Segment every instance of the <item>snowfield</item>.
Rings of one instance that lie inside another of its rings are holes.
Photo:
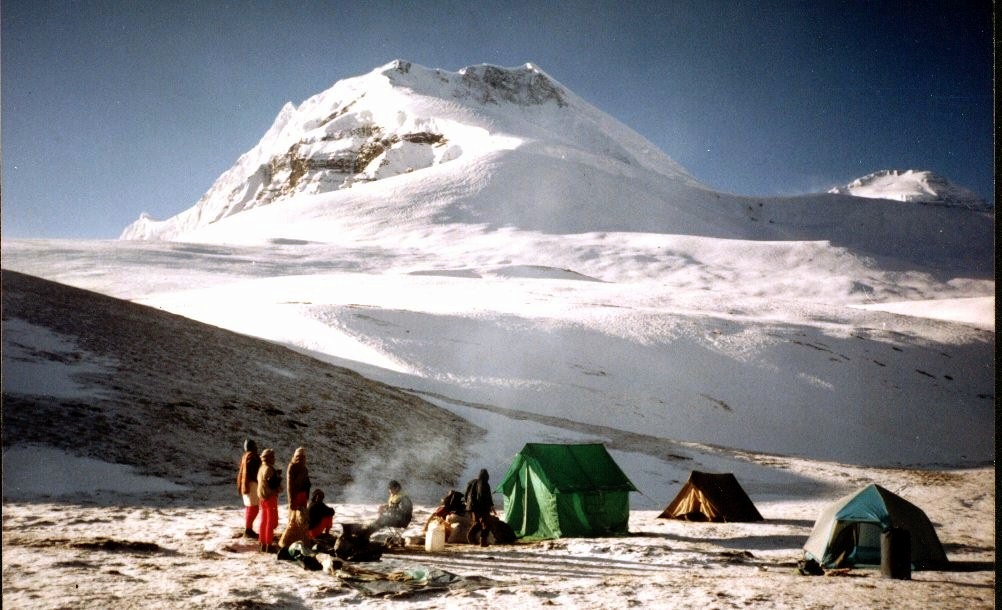
[[[5,240],[3,244],[3,602],[14,607],[310,607],[396,605],[425,608],[482,607],[994,607],[995,352],[994,209],[928,172],[882,172],[835,192],[786,198],[742,197],[700,184],[666,155],[532,65],[509,69],[478,65],[454,74],[395,61],[280,111],[273,128],[190,208],[164,221],[142,216],[117,241]],[[399,478],[418,505],[413,534],[443,494],[487,467],[496,483],[526,442],[602,442],[641,492],[631,496],[630,536],[474,548],[455,544],[436,554],[411,545],[338,573],[312,572],[257,552],[242,539],[242,509],[233,487],[243,439],[275,449],[282,468],[298,445],[307,448],[311,478],[337,509],[337,525],[372,518],[388,478]],[[831,501],[874,481],[926,510],[953,565],[944,571],[915,571],[911,581],[881,579],[877,570],[855,569],[819,577],[799,576],[795,568],[817,514]],[[733,472],[767,520],[752,524],[699,524],[655,519],[693,471]]]

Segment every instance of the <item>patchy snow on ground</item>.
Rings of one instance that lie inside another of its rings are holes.
[[[877,608],[993,608],[995,594],[992,469],[928,473],[913,471],[875,471],[824,463],[812,474],[818,483],[860,484],[871,475],[923,506],[932,519],[954,565],[943,571],[912,571],[912,580],[883,579],[877,569],[858,569],[827,576],[800,576],[795,566],[817,514],[838,492],[798,494],[798,488],[786,489],[787,497],[756,502],[766,521],[757,523],[694,523],[656,519],[659,510],[632,510],[628,537],[571,539],[486,547],[450,544],[441,552],[426,552],[422,546],[389,549],[378,562],[348,564],[337,572],[306,571],[297,563],[277,560],[242,538],[242,509],[236,500],[229,506],[188,504],[181,494],[150,493],[122,496],[112,505],[74,499],[6,503],[4,507],[4,603],[10,607],[67,607],[106,608],[155,607],[232,608],[265,607],[305,608],[342,606],[428,608],[550,607],[601,608],[643,607],[788,608],[856,607]],[[362,523],[375,516],[375,505],[337,504],[336,523]],[[419,505],[409,534],[417,535],[431,508]],[[776,460],[779,467],[815,469],[807,462]],[[280,529],[285,524],[286,510],[280,507]]]
[[[91,389],[74,379],[74,375],[112,370],[116,363],[111,359],[99,357],[80,350],[73,341],[46,328],[36,326],[22,320],[11,319],[4,322],[3,362],[4,376],[4,391],[25,394],[44,394],[63,398],[86,397],[92,394]]]

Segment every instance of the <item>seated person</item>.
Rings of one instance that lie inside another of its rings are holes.
[[[329,506],[324,503],[324,491],[317,489],[313,491],[309,504],[307,505],[309,536],[311,539],[323,534],[329,534],[331,528],[333,524],[333,517],[335,513],[335,509]]]
[[[462,493],[456,490],[452,490],[443,497],[439,505],[428,519],[421,532],[425,533],[433,520],[438,519],[445,522],[447,516],[451,514],[462,514],[465,512],[464,497]]]
[[[381,528],[390,527],[402,528],[408,526],[412,518],[413,505],[409,497],[403,492],[400,484],[395,480],[391,480],[388,485],[389,496],[386,504],[380,506],[378,511],[379,515],[376,520],[369,525],[368,529],[373,532]]]

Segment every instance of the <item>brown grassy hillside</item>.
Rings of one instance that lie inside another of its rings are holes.
[[[82,399],[12,393],[6,378],[3,393],[3,444],[33,443],[59,447],[80,455],[137,466],[142,472],[197,487],[206,498],[230,493],[244,437],[254,438],[260,448],[274,447],[280,464],[286,464],[296,446],[306,446],[313,484],[344,485],[352,481],[354,465],[362,462],[392,464],[395,471],[377,472],[372,484],[375,494],[382,495],[386,478],[435,483],[440,488],[455,483],[463,468],[463,446],[481,432],[469,423],[417,397],[277,345],[224,330],[144,306],[5,270],[2,274],[3,321],[16,320],[47,329],[70,342],[77,349],[58,353],[33,346],[17,346],[18,356],[57,367],[92,362],[101,365],[74,375],[74,380],[86,388]]]

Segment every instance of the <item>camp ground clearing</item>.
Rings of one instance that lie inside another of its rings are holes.
[[[449,544],[444,552],[431,554],[416,546],[384,554],[380,562],[361,564],[354,580],[304,569],[254,551],[240,539],[240,506],[217,501],[194,503],[179,494],[156,489],[157,481],[123,476],[113,504],[100,497],[4,504],[4,603],[10,607],[56,608],[61,607],[323,608],[343,606],[421,608],[571,607],[578,608],[792,608],[994,608],[994,468],[940,471],[864,468],[792,458],[751,456],[775,468],[811,476],[811,482],[782,489],[747,489],[765,520],[747,523],[697,523],[657,518],[661,510],[630,510],[628,535],[601,538],[568,538],[482,548]],[[798,576],[796,566],[818,514],[846,491],[873,481],[900,493],[928,513],[952,564],[948,570],[914,570],[911,581],[882,578],[875,569],[854,569],[823,576]],[[373,504],[337,504],[336,523],[361,521],[375,513]],[[416,531],[435,507],[418,505],[412,529]],[[433,578],[444,574],[456,577],[449,583]],[[285,523],[284,507],[280,509],[280,527]],[[658,498],[663,506],[673,498]]]

